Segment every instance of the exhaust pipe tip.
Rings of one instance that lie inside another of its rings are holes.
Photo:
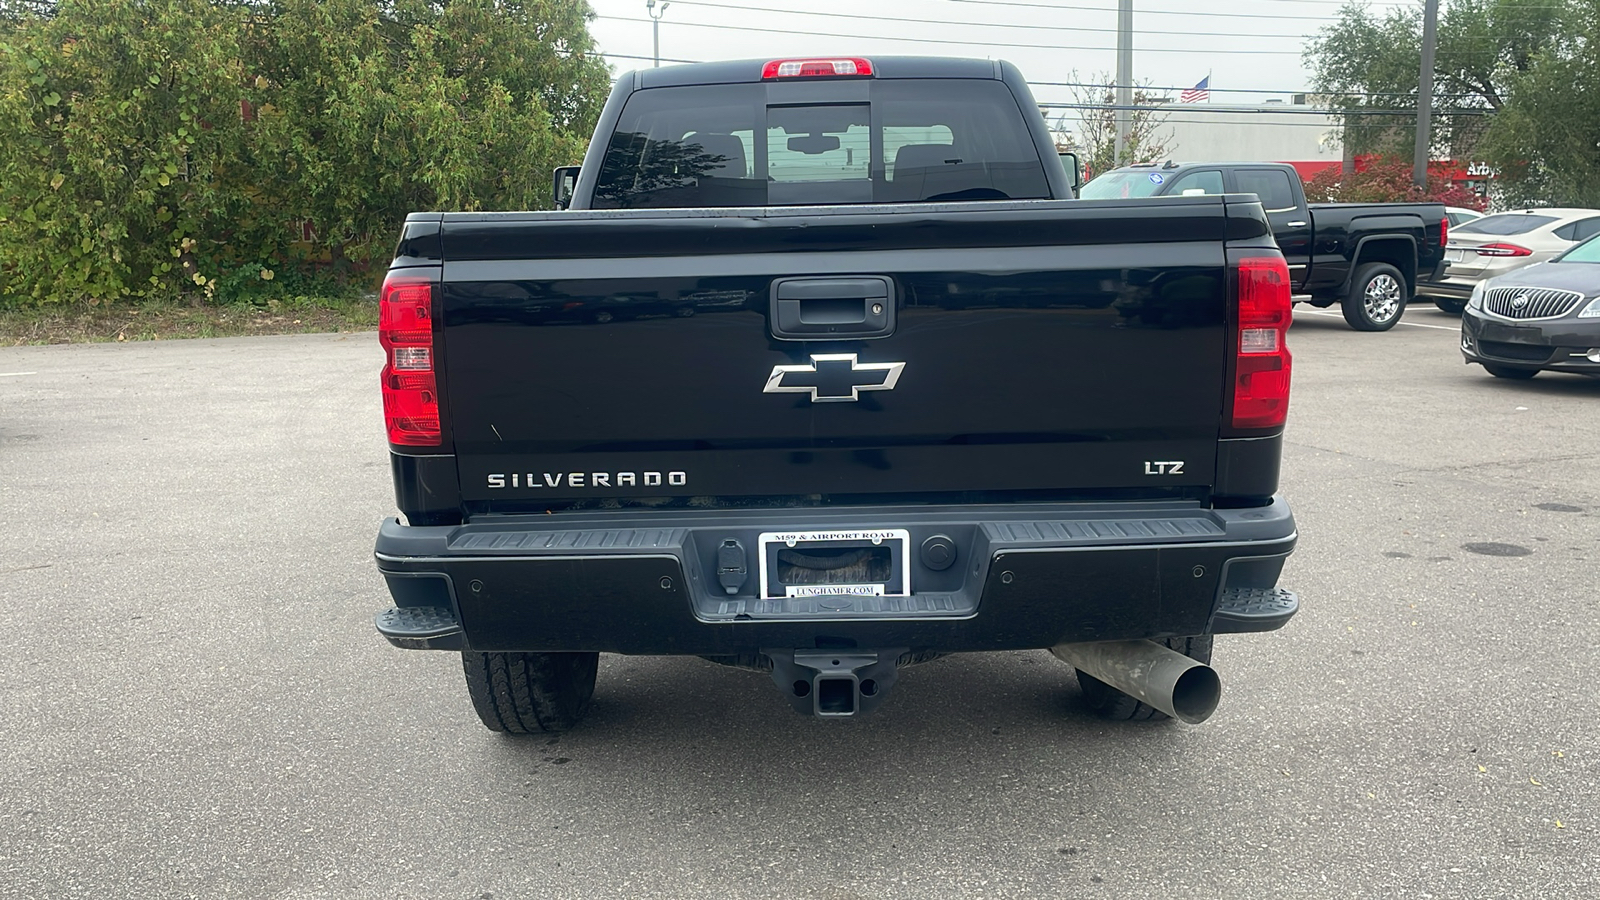
[[[1144,640],[1063,644],[1051,648],[1051,653],[1068,664],[1121,692],[1187,724],[1198,724],[1208,719],[1220,705],[1221,678],[1213,668],[1156,642]]]
[[[1217,671],[1208,665],[1198,663],[1178,677],[1172,689],[1172,711],[1168,714],[1187,724],[1198,724],[1210,718],[1219,706],[1221,694],[1221,681]]]

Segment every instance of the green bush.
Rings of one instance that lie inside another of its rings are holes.
[[[579,158],[610,80],[587,32],[588,3],[560,0],[524,4],[473,0],[448,3],[286,0],[222,3],[205,0],[94,0],[56,4],[0,3],[0,304],[95,303],[183,295],[232,302],[279,296],[310,284],[323,291],[348,278],[365,287],[366,269],[387,259],[403,216],[412,210],[536,209],[546,204],[550,168]]]

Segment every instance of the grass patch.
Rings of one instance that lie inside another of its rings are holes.
[[[376,296],[330,295],[275,298],[253,303],[191,305],[169,302],[101,306],[77,305],[66,307],[0,309],[0,346],[72,343],[138,341],[282,334],[364,331],[377,329],[378,309]]]

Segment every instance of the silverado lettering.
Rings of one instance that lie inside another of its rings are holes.
[[[565,484],[569,488],[598,487],[612,487],[614,478],[616,487],[651,486],[665,485],[679,487],[687,485],[687,473],[680,471],[665,472],[647,471],[639,473],[624,471],[620,472],[518,473],[493,473],[486,476],[487,487],[491,489],[520,488],[560,488]]]

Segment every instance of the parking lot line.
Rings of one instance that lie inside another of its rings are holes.
[[[34,372],[11,372],[9,373],[0,373],[0,377],[10,377],[34,375],[38,373]]]
[[[1395,324],[1413,327],[1419,327],[1453,331],[1459,331],[1459,327],[1442,326],[1401,321]],[[1298,310],[1297,313],[1300,314],[1342,318],[1342,314],[1319,311],[1305,310]]]

